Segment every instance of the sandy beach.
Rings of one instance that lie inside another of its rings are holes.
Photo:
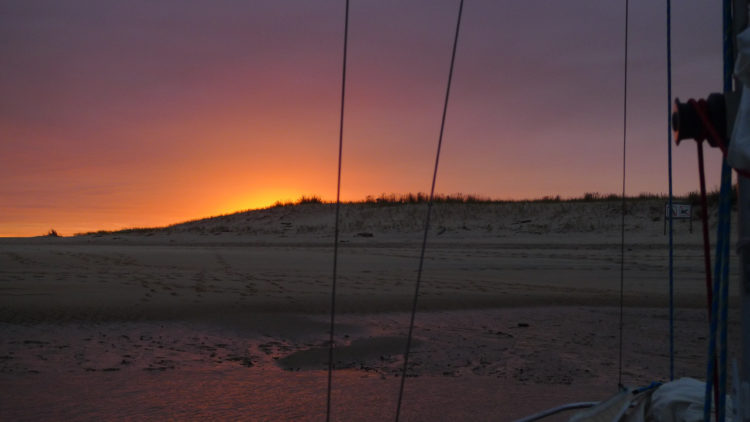
[[[0,420],[89,420],[105,414],[108,419],[172,419],[319,420],[324,417],[333,238],[333,205],[303,204],[230,215],[158,229],[57,238],[0,238]],[[407,376],[404,413],[408,420],[509,420],[564,402],[603,399],[617,390],[618,375],[620,260],[619,202],[437,204],[429,238],[415,330],[416,343]],[[333,407],[334,420],[380,420],[393,417],[419,253],[425,204],[384,205],[354,204],[342,208]],[[668,239],[663,233],[663,202],[642,200],[628,205],[625,246],[623,383],[635,386],[668,379]],[[675,373],[705,379],[707,323],[699,220],[690,234],[687,221],[675,221]],[[730,310],[730,347],[737,350],[738,312]]]

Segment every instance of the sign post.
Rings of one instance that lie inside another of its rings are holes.
[[[690,204],[682,203],[676,203],[672,203],[671,215],[673,219],[687,219],[690,221],[690,225],[689,232],[692,233],[692,207]],[[670,217],[670,213],[669,204],[665,203],[664,233],[666,236],[666,231],[667,221]]]

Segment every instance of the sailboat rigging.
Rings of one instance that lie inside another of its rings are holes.
[[[704,226],[705,263],[707,296],[711,333],[708,356],[708,381],[705,385],[706,398],[704,419],[708,420],[712,397],[716,404],[716,420],[723,421],[726,416],[726,337],[729,234],[728,202],[731,172],[724,158],[722,169],[722,185],[717,258],[713,284],[710,259],[705,186],[702,168],[703,164],[702,140],[708,140],[712,145],[721,146],[726,155],[726,147],[730,139],[712,119],[717,114],[710,111],[711,98],[701,103],[691,100],[689,107],[677,102],[678,110],[674,118],[668,118],[668,158],[669,210],[673,205],[671,132],[675,130],[677,142],[688,137],[698,140],[698,154],[701,170],[702,207]],[[592,407],[572,419],[583,420],[594,415],[608,414],[614,420],[622,420],[630,410],[632,404],[662,388],[659,383],[640,389],[627,389],[623,384],[623,332],[626,190],[627,114],[628,68],[628,31],[629,1],[625,0],[625,9],[622,184],[621,226],[618,378],[619,394],[604,402],[584,402],[565,405],[521,419],[528,422],[566,410]],[[436,154],[422,240],[403,363],[395,419],[398,422],[400,416],[422,274],[439,163],[464,2],[460,0]],[[347,44],[349,28],[349,0],[345,2],[344,42],[338,153],[338,166],[329,342],[326,421],[330,420],[332,411],[331,396],[332,375],[334,367],[337,264],[339,237],[340,201],[347,57]],[[732,89],[731,65],[733,58],[731,43],[743,28],[736,23],[747,21],[747,3],[743,0],[724,0],[724,7],[725,53],[725,92],[730,93]],[[674,315],[673,220],[670,212],[669,219],[669,383],[683,389],[684,381],[674,381]],[[671,77],[671,1],[667,0],[667,94],[671,109],[672,96]],[[745,386],[750,380],[750,361],[748,354],[750,347],[745,347],[743,354],[743,370],[740,385]],[[745,324],[743,346],[750,346],[750,306],[743,306],[743,320]],[[741,258],[746,261],[748,247],[744,236],[740,242]],[[736,413],[742,421],[750,420],[750,411],[739,409]],[[747,181],[740,177],[740,192],[745,196],[750,196],[747,190]],[[743,304],[750,304],[750,290],[745,286],[743,293]],[[703,126],[700,133],[690,133],[691,125]],[[743,285],[748,283],[747,268],[744,264]],[[716,343],[720,343],[720,366],[716,356]],[[735,405],[743,406],[742,399],[737,395]],[[722,326],[721,339],[717,338],[718,326]],[[741,215],[746,216],[750,209],[743,208]],[[744,234],[749,227],[745,224],[740,227]],[[740,200],[741,207],[747,206],[747,201]],[[673,387],[664,387],[665,392]],[[737,390],[742,395],[742,387]]]

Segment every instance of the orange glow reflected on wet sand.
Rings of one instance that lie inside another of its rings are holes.
[[[198,420],[211,419],[234,420],[276,420],[317,421],[325,419],[327,373],[323,371],[291,372],[275,369],[257,370],[239,369],[186,370],[151,373],[142,371],[134,373],[63,374],[45,375],[44,381],[36,376],[4,377],[0,383],[6,393],[2,412],[7,418],[85,420],[105,418],[111,420]],[[493,377],[443,377],[426,376],[408,379],[402,411],[405,420],[461,420],[490,421],[515,419],[540,411],[540,403],[550,404],[606,398],[609,394],[589,385],[564,386],[510,385]],[[357,370],[341,370],[334,374],[332,402],[332,420],[347,421],[375,421],[388,420],[394,417],[400,378],[385,378]],[[590,396],[598,390],[599,397]]]

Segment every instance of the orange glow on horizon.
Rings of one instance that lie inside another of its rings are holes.
[[[230,214],[238,212],[256,210],[268,208],[277,203],[281,203],[294,202],[304,195],[310,195],[295,192],[287,189],[287,191],[280,191],[256,194],[251,196],[242,196],[236,199],[227,202],[225,206],[220,207],[220,214]]]
[[[56,7],[41,7],[34,1],[8,2],[0,16],[5,38],[0,51],[6,63],[0,77],[0,237],[44,235],[51,228],[64,235],[90,231],[163,226],[296,200],[303,195],[316,195],[327,201],[335,199],[341,98],[341,5],[324,2],[223,2],[220,8],[206,3],[139,2],[137,7],[124,7],[118,2],[52,2]],[[618,193],[622,182],[622,151],[621,32],[610,24],[622,11],[609,6],[577,8],[562,4],[545,6],[543,15],[531,2],[479,2],[467,13],[456,63],[436,185],[439,192],[473,194],[501,199],[579,196],[585,192]],[[352,40],[348,50],[341,199],[348,202],[383,193],[428,192],[432,176],[456,12],[453,3],[374,2],[352,10]],[[644,3],[632,19],[642,30],[632,43],[639,64],[629,72],[628,157],[627,194],[666,191],[666,64],[662,62],[665,34],[655,22],[662,10]],[[702,25],[685,18],[674,30],[691,49],[675,54],[675,94],[697,98],[721,86],[720,13],[706,2],[685,7]],[[695,150],[691,148],[673,149],[675,194],[697,189]],[[718,181],[720,161],[713,152],[707,159],[708,188]]]

